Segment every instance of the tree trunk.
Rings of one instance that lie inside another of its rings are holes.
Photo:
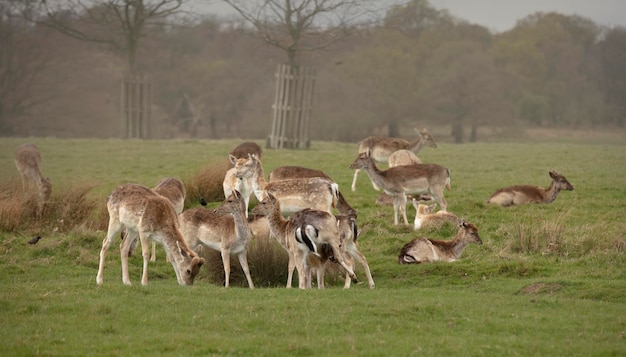
[[[452,135],[454,138],[454,142],[457,143],[463,143],[463,126],[461,121],[457,119],[452,125]]]
[[[479,125],[474,124],[473,123],[471,127],[470,142],[477,142],[478,126]]]

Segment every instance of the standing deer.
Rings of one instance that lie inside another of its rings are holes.
[[[365,153],[361,153],[357,158],[350,166],[351,169],[364,169],[368,175],[371,181],[382,188],[384,192],[393,197],[394,203],[394,224],[398,225],[398,211],[400,211],[405,224],[408,225],[408,220],[406,214],[406,194],[429,194],[440,206],[441,210],[445,212],[447,208],[447,203],[443,196],[444,188],[450,189],[450,177],[449,170],[442,166],[435,164],[418,164],[393,167],[382,171],[377,168],[372,157]]]
[[[438,261],[452,262],[459,259],[463,251],[469,243],[475,243],[481,246],[482,242],[478,234],[478,228],[473,224],[466,222],[462,218],[459,222],[459,229],[453,240],[439,240],[423,238],[416,238],[405,245],[402,249],[398,257],[398,263],[403,264],[424,263]]]
[[[324,178],[336,182],[328,175],[320,170],[308,168],[300,166],[281,166],[271,171],[269,175],[269,182],[273,182],[282,180],[319,177]],[[340,190],[337,193],[337,200],[336,207],[341,214],[344,215],[352,216],[356,219],[358,213],[356,209],[352,208],[345,199]]]
[[[161,180],[153,189],[153,191],[168,199],[172,204],[177,215],[183,211],[184,207],[184,202],[186,194],[186,190],[184,185],[178,178],[168,177]],[[122,234],[122,241],[121,245],[130,244],[129,254],[131,256],[137,245],[137,239],[131,242],[130,239],[125,239],[125,232],[123,229]],[[152,240],[152,247],[150,259],[151,263],[156,261],[156,242]]]
[[[351,268],[346,265],[340,250],[340,239],[336,217],[328,212],[308,209],[296,212],[289,219],[285,219],[281,212],[280,201],[270,193],[252,210],[253,214],[267,215],[269,221],[271,233],[279,242],[288,253],[289,257],[287,288],[291,287],[292,277],[294,266],[298,272],[299,287],[303,289],[311,287],[311,266],[318,267],[318,274],[327,257],[322,255],[325,244],[329,245],[333,255],[341,266],[347,271],[351,279],[356,282],[356,276]],[[323,280],[318,280],[318,287],[323,287]]]
[[[387,162],[390,155],[394,152],[402,149],[409,150],[415,153],[419,152],[425,146],[436,148],[437,146],[431,133],[427,129],[423,129],[420,133],[416,128],[415,130],[419,136],[415,140],[410,142],[406,140],[398,138],[370,136],[362,140],[359,144],[358,154],[367,153],[377,162]],[[351,187],[352,191],[356,191],[356,183],[358,174],[360,170],[356,169],[354,173],[353,181]],[[378,190],[376,183],[372,182],[373,187]]]
[[[262,150],[260,146],[254,142],[247,141],[242,143],[233,149],[229,153],[229,157],[234,155],[235,159],[243,158],[247,158],[249,154],[255,154],[260,160],[262,156]],[[230,166],[228,167],[231,168],[234,166],[234,162],[229,159]]]
[[[244,164],[248,159],[248,157],[244,158],[238,158],[233,155],[229,155],[229,161],[233,166],[226,172],[223,183],[223,188],[224,196],[227,197],[235,190],[239,192],[244,199],[245,205],[245,212],[247,218],[250,198],[254,192],[253,187],[252,177],[236,177],[237,168]]]
[[[441,211],[434,213],[436,205],[430,205],[420,204],[417,199],[413,199],[412,202],[416,210],[416,215],[414,221],[414,230],[418,230],[424,228],[439,228],[448,223],[457,224],[458,220],[457,216],[449,212],[443,212]]]
[[[394,152],[389,156],[388,161],[388,165],[391,169],[391,167],[406,165],[417,164],[421,163],[421,161],[411,150],[402,149]],[[393,199],[388,195],[382,191],[376,201],[376,205],[393,205]]]
[[[357,240],[360,234],[356,221],[356,217],[354,216],[341,214],[336,216],[338,223],[339,234],[342,243],[341,250],[346,264],[354,270],[355,265],[354,260],[359,261],[364,268],[370,289],[374,289],[375,285],[371,273],[369,266],[365,257],[358,249],[357,244]],[[344,288],[350,288],[351,282],[350,276],[346,273]]]
[[[260,202],[270,193],[280,201],[282,212],[287,215],[306,208],[310,208],[330,212],[332,208],[336,206],[338,198],[338,185],[331,180],[323,177],[301,178],[268,182],[264,179],[264,173],[261,162],[256,155],[249,155],[249,158],[243,163],[238,163],[235,167],[236,171],[235,176],[242,179],[252,178],[252,184],[255,195]]]
[[[254,288],[249,269],[247,258],[247,249],[251,236],[251,232],[244,212],[245,204],[242,195],[237,191],[233,191],[217,209],[211,210],[201,207],[186,210],[179,217],[181,231],[186,242],[192,250],[201,245],[221,252],[225,275],[225,287],[229,287],[230,267],[230,255],[236,255],[244,272],[250,288]]]
[[[33,144],[26,143],[19,146],[16,151],[15,164],[20,174],[22,182],[22,187],[24,191],[28,191],[33,185],[37,188],[38,196],[37,204],[38,204],[36,215],[39,217],[43,214],[43,209],[45,202],[49,199],[51,192],[51,182],[49,178],[43,176],[40,166],[41,164],[41,156],[37,147]]]
[[[552,180],[549,187],[545,189],[539,186],[527,185],[517,185],[499,189],[488,199],[487,203],[503,206],[508,206],[532,203],[550,203],[554,201],[561,190],[574,190],[574,186],[562,175],[552,170],[548,172]]]
[[[142,249],[143,262],[142,285],[147,285],[148,281],[147,271],[148,267],[149,251],[148,240],[152,239],[162,244],[168,256],[176,274],[178,283],[182,285],[192,285],[195,277],[205,261],[187,246],[180,231],[177,216],[171,203],[168,199],[143,186],[132,184],[126,184],[115,189],[110,195],[107,202],[109,221],[107,234],[103,241],[100,253],[100,261],[96,281],[99,285],[103,283],[103,273],[107,252],[114,239],[121,232],[122,228],[126,229],[128,239],[132,242],[138,234]],[[122,280],[124,284],[131,285],[128,270],[128,250],[131,244],[125,244],[120,251],[122,266]]]

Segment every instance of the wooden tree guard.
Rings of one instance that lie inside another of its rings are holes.
[[[276,74],[276,85],[275,102],[272,107],[273,109],[273,118],[271,132],[268,138],[268,147],[276,149],[289,148],[293,149],[310,148],[309,128],[310,130],[310,120],[316,76],[314,68],[308,67],[291,67],[288,65],[279,65]]]
[[[121,82],[121,112],[122,134],[122,138],[136,138],[147,139],[151,137],[150,127],[152,98],[152,85],[149,78],[140,74],[129,74],[127,73]]]

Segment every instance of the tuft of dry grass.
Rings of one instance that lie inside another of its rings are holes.
[[[186,198],[185,207],[189,207],[196,206],[201,198],[208,202],[222,202],[225,198],[223,192],[223,183],[226,172],[228,168],[226,161],[218,161],[207,166],[193,177],[189,181],[185,183],[186,193]]]

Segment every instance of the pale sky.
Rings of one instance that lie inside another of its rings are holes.
[[[485,27],[495,32],[506,31],[514,27],[517,21],[536,12],[556,12],[566,15],[574,14],[591,19],[598,25],[613,26],[626,26],[626,0],[428,0],[432,6],[439,9],[446,9],[454,16]],[[232,14],[235,12],[230,7],[219,0],[213,0],[211,5],[205,5],[210,1],[204,0],[195,0],[202,4],[201,9],[220,15]],[[401,0],[379,0],[381,5],[387,3],[392,4],[405,3]]]

